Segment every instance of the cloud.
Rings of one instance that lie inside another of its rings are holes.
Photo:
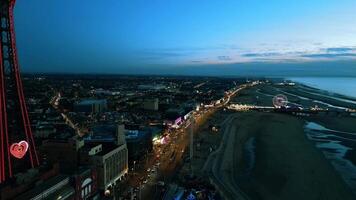
[[[218,60],[223,61],[230,61],[233,59],[229,56],[218,56],[218,58],[217,56]]]
[[[203,63],[203,61],[201,60],[192,60],[191,63]]]
[[[173,59],[181,57],[184,57],[190,55],[187,53],[181,52],[177,52],[159,51],[152,51],[147,50],[143,51],[137,52],[137,55],[141,58],[139,59],[148,60],[156,60],[169,59]]]
[[[313,58],[334,58],[351,57],[356,57],[356,53],[321,53],[319,54],[308,54],[302,55],[302,57]]]
[[[352,60],[356,59],[356,47],[331,47],[327,48],[319,48],[300,51],[279,51],[275,49],[270,51],[266,51],[264,52],[260,50],[258,52],[244,53],[239,56],[246,58],[250,62],[293,62],[304,61],[302,62],[309,61],[307,62],[314,61],[320,61],[325,59],[332,60],[339,60],[352,59]]]
[[[151,49],[147,49],[137,52],[137,56],[144,62],[149,62],[155,64],[201,64],[211,64],[244,63],[291,63],[306,62],[331,61],[352,60],[356,60],[356,47],[352,46],[345,47],[343,46],[330,46],[328,47],[321,43],[319,47],[313,43],[312,47],[308,46],[288,47],[269,46],[246,48],[240,48],[234,45],[223,45],[212,47],[181,47],[171,48]]]
[[[272,52],[267,52],[263,53],[251,53],[243,54],[240,56],[247,57],[266,57],[279,56],[283,55],[282,53]]]
[[[331,53],[341,53],[350,52],[356,50],[356,48],[344,47],[336,47],[332,48],[328,48],[327,47],[326,52]]]

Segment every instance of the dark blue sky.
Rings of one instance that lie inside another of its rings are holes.
[[[248,70],[243,66],[259,66],[255,69],[262,73],[279,68],[274,66],[292,66],[291,70],[298,66],[310,66],[302,69],[307,75],[312,66],[337,64],[348,70],[352,69],[356,54],[356,27],[353,22],[356,17],[356,1],[352,0],[337,1],[333,0],[300,0],[296,1],[276,0],[193,0],[85,0],[17,0],[15,15],[18,50],[22,69],[27,72],[122,73],[187,73],[191,72],[204,74],[212,70],[216,73],[225,74],[237,73]]]

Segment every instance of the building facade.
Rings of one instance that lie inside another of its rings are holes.
[[[84,145],[84,141],[76,136],[66,139],[53,139],[44,141],[40,149],[40,150],[44,164],[48,164],[52,165],[56,163],[59,163],[61,171],[65,173],[69,173],[78,168],[79,162],[78,154],[80,147],[81,149]]]
[[[97,172],[98,188],[103,191],[107,190],[111,186],[115,185],[119,181],[120,181],[127,175],[128,171],[128,152],[127,148],[126,143],[119,146],[115,144],[111,143],[103,143],[92,147],[90,151],[89,160],[92,165],[96,166]]]

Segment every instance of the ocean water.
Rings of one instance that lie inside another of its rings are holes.
[[[310,140],[314,142],[315,146],[322,151],[325,156],[331,163],[344,180],[350,187],[356,195],[356,167],[346,155],[347,151],[355,151],[356,143],[356,133],[345,132],[334,130],[329,129],[319,124],[312,122],[307,122],[305,126],[305,132],[307,136]]]
[[[289,80],[307,85],[308,86],[324,90],[331,92],[340,94],[356,98],[356,78],[333,77],[305,77],[301,77],[299,78],[287,78],[287,80]]]

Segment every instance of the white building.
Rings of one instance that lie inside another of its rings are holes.
[[[98,145],[96,149],[96,154],[90,157],[91,163],[96,166],[97,170],[98,182],[98,188],[102,190],[108,189],[111,185],[115,185],[119,181],[121,181],[124,176],[128,173],[128,152],[127,148],[126,143],[120,146],[113,144],[109,144],[105,143]]]

